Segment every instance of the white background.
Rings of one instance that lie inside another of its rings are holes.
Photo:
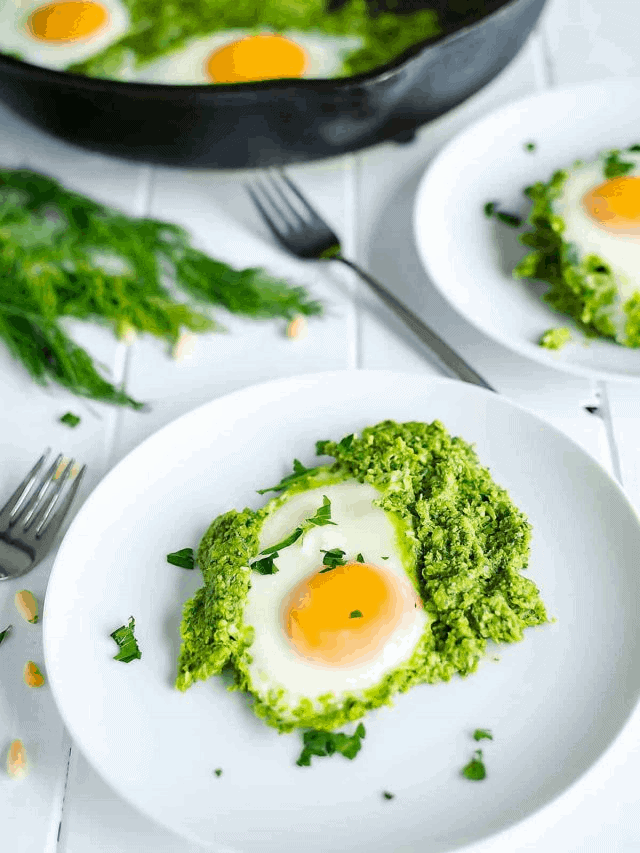
[[[145,415],[77,401],[59,390],[37,388],[0,347],[0,494],[9,493],[43,447],[51,445],[90,465],[82,493],[85,497],[112,465],[156,429],[193,407],[241,387],[275,377],[335,369],[379,368],[438,374],[400,325],[345,269],[293,261],[275,248],[253,212],[240,184],[246,173],[178,170],[129,164],[75,149],[32,129],[0,105],[0,168],[29,167],[56,176],[72,188],[135,214],[180,222],[191,230],[199,246],[238,266],[258,264],[306,285],[328,308],[325,318],[311,321],[307,338],[292,343],[284,335],[282,322],[255,323],[221,316],[230,333],[200,337],[191,359],[175,363],[158,343],[144,339],[127,348],[101,330],[78,325],[75,335],[135,397],[152,403]],[[592,383],[534,364],[494,344],[455,315],[428,282],[418,262],[411,230],[412,201],[417,183],[432,155],[456,132],[491,109],[516,98],[552,87],[612,76],[640,76],[639,8],[634,0],[550,0],[540,24],[517,59],[487,88],[445,117],[422,129],[416,141],[406,146],[387,144],[356,154],[289,170],[342,236],[345,252],[387,283],[504,395],[532,409],[567,433],[618,477],[640,508],[640,390],[634,384]],[[0,658],[0,751],[3,757],[12,738],[23,738],[31,760],[31,775],[17,784],[0,771],[0,849],[17,853],[139,853],[195,853],[198,849],[141,818],[100,780],[70,742],[47,688],[27,690],[17,660],[43,660],[40,628],[21,621],[13,608],[14,591],[27,587],[43,600],[53,555],[24,580],[0,584],[0,628],[12,621],[15,633]],[[597,766],[560,800],[508,833],[473,848],[474,853],[518,853],[537,849],[558,853],[629,853],[640,850],[640,712],[636,714],[621,737]],[[81,426],[72,431],[56,421],[68,409],[82,415]],[[586,412],[585,405],[599,405],[598,415]]]

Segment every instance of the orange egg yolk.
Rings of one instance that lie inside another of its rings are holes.
[[[52,3],[41,7],[32,13],[28,20],[28,25],[31,35],[41,41],[53,43],[70,42],[89,38],[104,27],[109,17],[107,9],[97,2],[82,2],[78,0],[69,0],[69,2]]]
[[[367,659],[380,649],[395,627],[400,624],[407,609],[421,606],[414,591],[403,588],[398,578],[389,572],[367,563],[351,562],[327,571],[321,570],[306,578],[293,590],[284,603],[283,617],[286,634],[298,652],[307,659],[330,666],[339,666]]]
[[[307,66],[307,56],[302,47],[284,36],[273,34],[261,34],[244,38],[224,46],[210,55],[206,63],[206,73],[214,83],[232,83],[281,78],[298,78],[302,76]]]
[[[632,176],[630,177],[619,177],[608,180],[586,193],[583,199],[583,203],[590,217],[600,226],[608,230],[621,231],[635,231],[640,230],[640,177]]]

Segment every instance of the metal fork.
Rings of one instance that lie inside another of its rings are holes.
[[[65,463],[63,455],[59,454],[44,474],[39,475],[51,450],[47,449],[0,511],[0,581],[21,576],[33,569],[48,553],[56,535],[62,525],[86,471],[86,466],[82,466],[78,474],[74,473],[75,460],[71,459]],[[70,480],[70,485],[63,496],[64,485]]]
[[[328,260],[337,260],[354,270],[432,353],[460,379],[492,391],[496,390],[469,365],[443,340],[416,315],[386,288],[355,263],[342,255],[339,238],[308,202],[293,182],[280,169],[267,172],[265,180],[257,180],[246,188],[254,204],[275,237],[285,249],[295,256],[305,259]]]

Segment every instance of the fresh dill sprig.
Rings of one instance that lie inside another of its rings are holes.
[[[47,176],[25,170],[0,170],[0,338],[37,383],[57,382],[79,396],[139,409],[143,406],[107,380],[86,351],[73,341],[64,325],[67,318],[98,322],[109,327],[119,339],[133,333],[150,334],[174,346],[183,331],[204,332],[221,328],[207,311],[209,306],[221,306],[234,313],[257,319],[320,314],[323,309],[300,287],[294,287],[255,268],[238,270],[194,248],[187,232],[178,226],[155,220],[131,217],[69,190]],[[183,294],[176,299],[174,287]]]

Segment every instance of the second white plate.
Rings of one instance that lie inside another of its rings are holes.
[[[432,162],[421,180],[415,200],[414,227],[418,250],[431,281],[458,312],[487,335],[516,352],[553,367],[584,376],[640,381],[640,349],[628,349],[604,340],[587,341],[576,329],[573,342],[555,353],[537,345],[540,335],[550,327],[573,326],[571,319],[552,310],[540,297],[547,287],[513,279],[510,271],[527,250],[516,239],[519,232],[483,215],[484,203],[497,200],[503,210],[527,215],[530,205],[521,192],[526,186],[540,180],[547,181],[555,170],[569,166],[577,159],[592,160],[601,150],[627,147],[640,141],[640,78],[606,80],[548,92],[519,100],[486,116],[453,139]],[[524,149],[527,142],[536,143],[533,153]]]

